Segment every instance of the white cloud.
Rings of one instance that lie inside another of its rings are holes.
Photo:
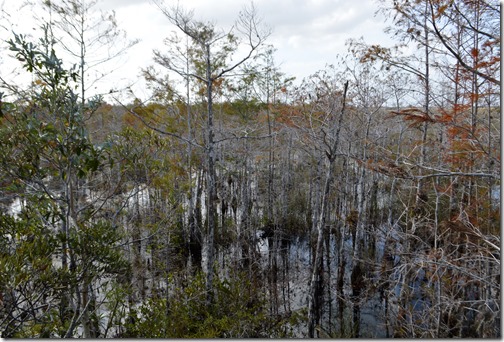
[[[274,30],[268,42],[277,48],[276,61],[282,65],[282,70],[287,74],[301,79],[334,62],[337,54],[346,53],[345,43],[347,39],[363,37],[369,43],[378,43],[389,44],[389,40],[383,32],[385,26],[384,17],[374,17],[377,6],[373,0],[257,0],[253,3],[266,24]],[[98,7],[106,11],[114,10],[121,28],[127,31],[129,39],[142,39],[140,43],[130,50],[120,70],[110,83],[115,84],[127,79],[143,84],[139,76],[141,68],[152,64],[152,49],[163,49],[162,42],[174,29],[158,8],[153,4],[152,0],[102,0],[98,2]],[[180,4],[195,11],[195,18],[212,22],[225,29],[232,26],[239,12],[244,6],[249,4],[250,0],[222,0],[218,1],[198,0],[180,0]],[[178,0],[168,0],[166,4],[176,5]]]

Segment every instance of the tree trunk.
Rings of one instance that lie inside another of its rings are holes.
[[[216,228],[216,204],[217,200],[216,189],[215,151],[213,117],[213,80],[211,73],[211,65],[210,45],[206,44],[205,48],[206,56],[206,70],[207,92],[207,142],[206,146],[207,168],[207,184],[206,188],[207,192],[207,230],[205,240],[207,252],[206,279],[206,291],[207,293],[206,304],[210,305],[213,299],[213,277],[214,275],[213,266],[215,259],[215,248],[214,243]]]
[[[315,334],[315,329],[320,320],[320,303],[322,299],[320,295],[322,293],[323,283],[322,273],[323,267],[323,239],[326,228],[326,222],[330,190],[333,177],[334,162],[339,144],[339,134],[345,109],[346,96],[348,87],[348,81],[344,86],[344,90],[342,102],[342,109],[338,119],[334,141],[330,151],[327,152],[328,158],[328,162],[322,200],[321,207],[316,229],[317,233],[317,239],[311,279],[309,287],[308,310],[308,334],[311,339]]]

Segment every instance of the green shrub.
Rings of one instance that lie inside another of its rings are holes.
[[[151,298],[130,316],[134,318],[127,324],[125,334],[120,337],[138,338],[245,338],[278,336],[280,331],[278,324],[268,317],[265,303],[260,292],[252,287],[245,273],[232,274],[229,279],[215,279],[214,284],[215,293],[213,302],[208,307],[205,303],[206,298],[204,274],[200,272],[191,279],[185,288],[174,288],[167,298]]]

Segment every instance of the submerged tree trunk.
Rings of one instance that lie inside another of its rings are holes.
[[[320,321],[320,313],[322,297],[323,279],[323,239],[326,228],[326,221],[329,204],[329,198],[330,190],[333,178],[334,168],[334,162],[336,158],[337,151],[339,144],[339,134],[344,113],[346,97],[349,82],[345,82],[342,103],[342,108],[338,120],[333,144],[330,151],[326,151],[328,158],[328,163],[323,193],[322,202],[316,229],[317,233],[317,239],[311,279],[309,287],[308,310],[308,334],[311,339],[315,336],[315,329]]]

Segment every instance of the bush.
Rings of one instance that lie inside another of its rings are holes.
[[[200,271],[189,282],[186,288],[175,288],[167,298],[151,298],[136,311],[131,313],[132,320],[127,325],[125,334],[120,337],[137,338],[237,338],[270,337],[275,328],[267,317],[265,304],[259,291],[253,288],[244,273],[234,274],[228,279],[215,279],[214,284],[215,293],[213,302],[208,307],[205,303],[206,298],[204,274]]]

